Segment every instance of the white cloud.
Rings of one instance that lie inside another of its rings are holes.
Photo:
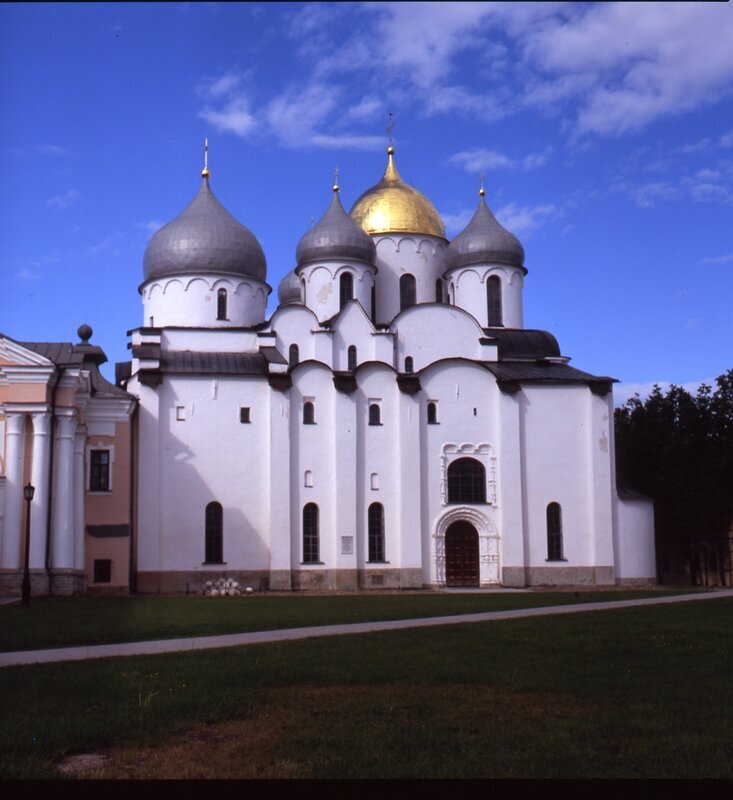
[[[346,119],[358,121],[369,120],[373,120],[383,114],[383,103],[378,99],[374,97],[364,97],[359,103],[348,108],[344,116]]]
[[[667,182],[661,181],[644,184],[631,190],[630,193],[636,204],[640,208],[652,208],[656,206],[657,201],[674,199],[680,196],[679,189]]]
[[[40,275],[28,269],[21,269],[16,275],[22,280],[32,282],[40,280]]]
[[[475,207],[468,209],[464,209],[453,214],[440,213],[446,229],[449,239],[461,232],[468,224],[475,212]]]
[[[551,203],[531,206],[520,206],[512,202],[498,209],[494,214],[503,226],[520,238],[529,235],[546,223],[562,216],[563,212],[560,207]]]
[[[199,112],[199,116],[209,122],[220,132],[229,132],[244,138],[255,132],[258,126],[258,121],[250,111],[249,101],[244,97],[235,97],[227,102],[220,110],[215,110],[207,106]]]
[[[347,149],[352,150],[375,151],[382,150],[385,144],[385,140],[383,136],[360,135],[348,134],[329,135],[325,134],[312,134],[306,142],[313,146],[331,149]]]
[[[64,210],[76,203],[80,196],[80,191],[73,189],[69,189],[67,192],[53,196],[47,201],[46,205],[51,208],[58,210]]]
[[[465,171],[474,173],[486,170],[492,170],[506,168],[512,168],[516,165],[513,160],[498,151],[476,148],[476,149],[461,151],[452,155],[448,159],[448,163],[462,167]]]
[[[474,173],[502,169],[516,169],[520,168],[526,171],[536,169],[547,163],[552,152],[552,148],[546,148],[543,152],[531,153],[520,158],[512,158],[495,150],[479,148],[457,152],[448,158],[447,163],[462,167],[465,171]]]
[[[720,137],[719,142],[720,146],[725,147],[733,147],[733,129],[724,134]]]
[[[46,155],[59,156],[65,156],[70,155],[70,151],[60,146],[53,144],[44,144],[38,146],[38,150],[42,153]]]
[[[197,89],[198,93],[214,100],[225,97],[241,86],[246,76],[246,74],[230,71],[225,73],[217,78],[208,78],[204,79]]]
[[[698,266],[707,265],[712,265],[723,264],[733,262],[733,253],[728,254],[716,257],[705,258],[697,262]]]
[[[158,231],[166,223],[156,220],[151,220],[140,224],[137,226],[147,231],[151,235]]]

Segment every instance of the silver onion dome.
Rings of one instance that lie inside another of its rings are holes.
[[[298,266],[317,261],[339,259],[351,259],[373,265],[376,258],[376,247],[369,235],[358,225],[351,218],[345,211],[339,199],[338,186],[334,186],[334,196],[328,209],[319,222],[300,239],[296,251],[296,258]]]
[[[278,290],[278,299],[280,305],[287,304],[302,303],[300,280],[294,271],[290,271],[284,276],[279,285]]]
[[[452,240],[446,250],[446,269],[486,263],[496,263],[524,268],[524,249],[516,236],[502,226],[497,220],[486,204],[482,191],[478,207],[473,217],[465,229]]]
[[[184,274],[217,274],[226,273],[244,276],[264,281],[266,277],[266,262],[264,253],[256,237],[224,208],[214,195],[209,185],[208,170],[205,170],[202,185],[192,202],[178,217],[164,226],[153,235],[145,251],[143,267],[145,282],[160,277]]]

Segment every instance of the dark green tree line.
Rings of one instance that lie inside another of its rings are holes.
[[[716,389],[702,384],[695,397],[679,386],[671,386],[665,395],[657,385],[643,403],[638,394],[615,412],[616,454],[619,472],[637,489],[655,500],[655,519],[657,547],[675,544],[687,556],[691,571],[693,567],[692,553],[695,542],[726,538],[733,519],[733,369],[715,379]]]

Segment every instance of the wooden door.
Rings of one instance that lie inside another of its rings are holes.
[[[462,587],[478,587],[480,582],[479,542],[477,530],[469,523],[462,520],[451,524],[446,533],[445,541],[446,563],[446,586]]]

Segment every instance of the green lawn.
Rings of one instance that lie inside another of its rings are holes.
[[[434,616],[652,596],[658,596],[660,591],[610,592],[595,590],[584,592],[538,592],[495,594],[450,594],[428,593],[376,595],[312,595],[260,596],[227,598],[191,597],[102,597],[34,598],[28,608],[15,605],[0,606],[0,651],[63,647],[76,645],[177,638],[319,625]]]
[[[57,777],[56,764],[71,752],[103,752],[107,758],[102,777],[400,777],[733,778],[733,600],[722,598],[702,602],[328,638],[184,654],[54,664],[0,669],[3,723],[0,729],[0,778]]]

